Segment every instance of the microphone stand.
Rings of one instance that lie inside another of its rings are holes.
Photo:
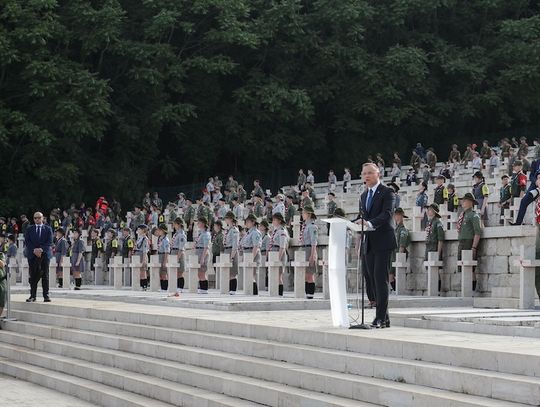
[[[361,270],[361,324],[350,325],[349,329],[362,329],[367,330],[371,329],[371,326],[365,323],[365,303],[364,272],[364,268],[362,265]],[[361,223],[361,239],[360,243],[358,259],[357,264],[357,276],[359,275],[360,265],[363,253],[365,233],[364,228],[364,217],[360,215]]]

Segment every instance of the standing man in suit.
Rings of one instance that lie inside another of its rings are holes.
[[[34,224],[27,229],[25,235],[25,256],[28,258],[30,279],[30,297],[25,301],[30,302],[36,302],[37,286],[41,278],[42,286],[43,290],[44,302],[50,302],[49,293],[49,262],[52,255],[53,233],[51,228],[43,223],[43,214],[37,211],[34,215]]]
[[[365,163],[362,169],[362,174],[365,184],[365,190],[361,196],[361,216],[355,223],[363,224],[366,231],[363,238],[362,253],[362,265],[366,283],[366,287],[369,299],[376,302],[376,316],[372,324],[374,328],[390,327],[390,321],[388,315],[388,280],[390,261],[392,253],[396,248],[396,242],[394,234],[393,216],[393,204],[394,198],[393,189],[381,184],[379,167],[372,163]]]

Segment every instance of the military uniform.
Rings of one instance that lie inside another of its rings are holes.
[[[429,259],[428,258],[428,252],[438,252],[438,243],[444,241],[444,229],[440,218],[436,216],[428,220],[425,231],[426,231],[426,237],[425,260]]]

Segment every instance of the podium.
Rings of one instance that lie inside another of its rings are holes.
[[[332,319],[334,327],[349,328],[349,322],[347,304],[346,281],[346,243],[347,229],[351,229],[357,232],[361,232],[361,226],[341,218],[321,219],[330,224],[330,230],[328,246],[328,277]]]

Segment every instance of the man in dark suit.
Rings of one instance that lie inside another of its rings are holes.
[[[28,259],[30,280],[30,297],[25,301],[30,302],[36,302],[37,286],[41,278],[42,282],[43,294],[45,302],[50,302],[49,293],[49,262],[52,255],[53,233],[51,228],[43,223],[43,214],[37,211],[34,215],[34,225],[28,227],[25,234],[25,255]]]
[[[379,169],[375,164],[365,163],[362,169],[362,176],[365,182],[365,190],[361,196],[361,218],[355,221],[359,224],[363,223],[366,231],[362,246],[362,263],[366,284],[366,289],[369,299],[376,302],[376,316],[371,326],[377,328],[390,327],[390,321],[388,315],[388,278],[391,254],[396,247],[393,220],[393,209],[394,193],[392,189],[381,184]]]

